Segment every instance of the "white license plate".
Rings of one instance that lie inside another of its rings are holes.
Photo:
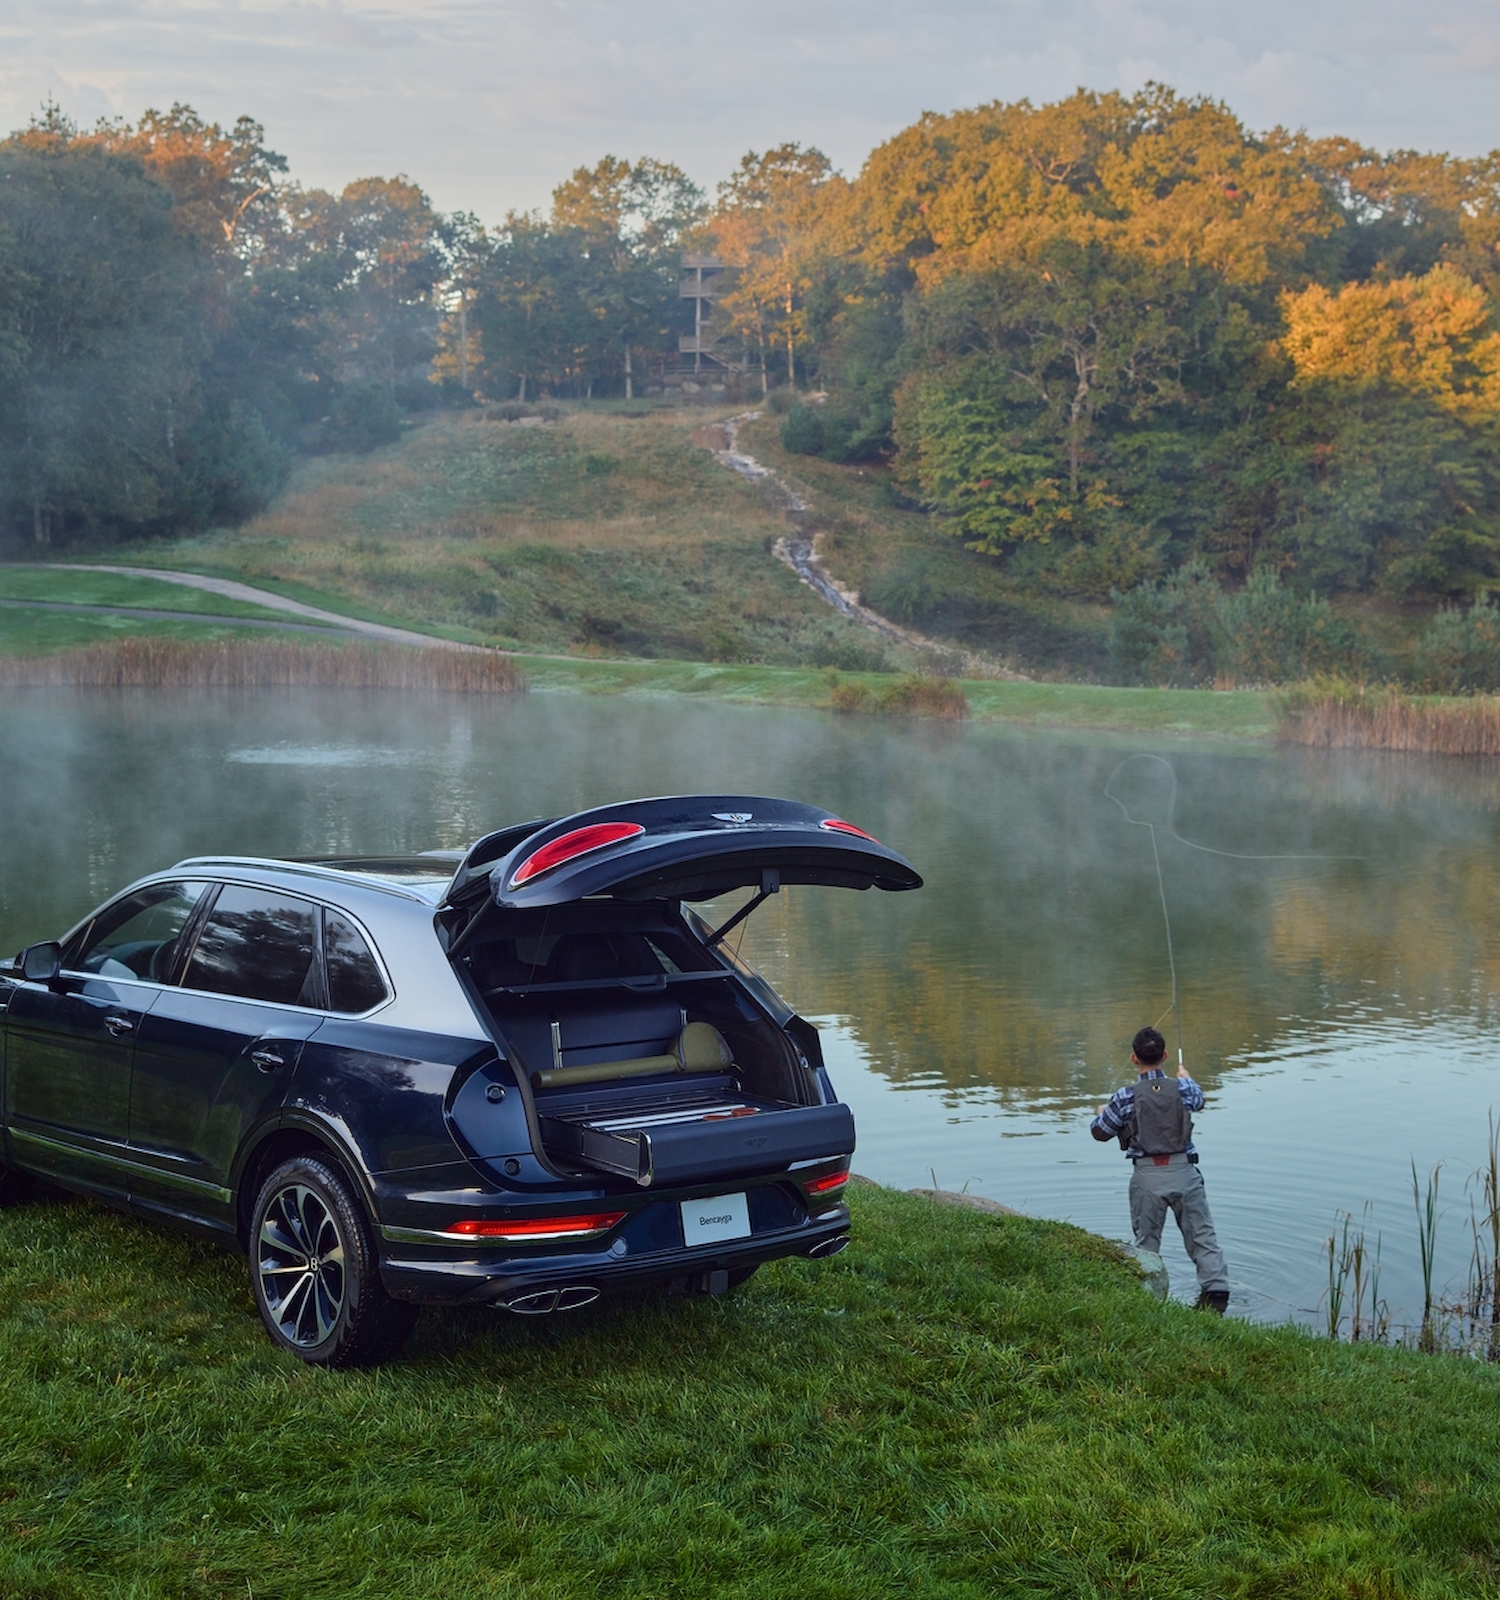
[[[748,1202],[746,1193],[735,1193],[680,1203],[685,1246],[692,1247],[751,1237],[751,1229],[748,1214]]]

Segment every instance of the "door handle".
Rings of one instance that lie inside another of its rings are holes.
[[[133,1022],[126,1016],[113,1015],[104,1018],[104,1027],[116,1038],[133,1031]]]
[[[252,1052],[250,1058],[260,1071],[269,1073],[285,1065],[284,1057],[269,1048],[262,1047]]]

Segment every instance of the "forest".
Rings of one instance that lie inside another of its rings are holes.
[[[363,178],[336,194],[300,187],[250,117],[225,130],[183,106],[81,130],[53,106],[0,144],[0,517],[7,549],[169,534],[242,519],[268,502],[296,451],[369,448],[396,437],[406,416],[444,404],[647,396],[695,324],[677,286],[684,252],[725,262],[712,310],[713,349],[735,392],[771,395],[790,451],[881,466],[891,494],[931,512],[934,531],[999,564],[1019,593],[1115,605],[1120,672],[1166,682],[1256,676],[1255,629],[1297,633],[1302,668],[1359,668],[1362,647],[1337,607],[1351,597],[1442,610],[1430,652],[1500,652],[1500,344],[1500,157],[1376,152],[1347,139],[1248,130],[1224,105],[1154,85],[1135,95],[1082,92],[1050,105],[998,104],[923,118],[872,152],[852,179],[796,143],[750,154],[708,196],[669,162],[607,158],[559,183],[547,214],[441,215],[409,177]]]

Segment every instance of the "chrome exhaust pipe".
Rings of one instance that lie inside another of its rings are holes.
[[[559,1295],[557,1290],[545,1290],[522,1294],[500,1303],[506,1309],[519,1315],[544,1315],[552,1313],[556,1308]]]
[[[535,1316],[579,1308],[599,1299],[601,1292],[598,1287],[591,1285],[573,1285],[562,1288],[526,1292],[496,1303],[501,1307],[519,1315]]]
[[[845,1249],[851,1240],[847,1233],[822,1240],[812,1246],[807,1252],[808,1259],[822,1259],[836,1255]]]

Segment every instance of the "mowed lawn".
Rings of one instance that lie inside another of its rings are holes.
[[[12,1600],[64,1597],[376,1597],[380,1600],[591,1596],[857,1600],[887,1596],[1458,1596],[1500,1593],[1500,1373],[1456,1359],[1344,1346],[1152,1302],[1108,1244],[1065,1226],[955,1211],[864,1187],[853,1192],[857,1242],[836,1261],[778,1263],[728,1299],[611,1302],[532,1322],[484,1312],[425,1317],[404,1360],[369,1374],[316,1373],[274,1353],[259,1331],[239,1258],[77,1202],[43,1199],[0,1214],[0,1594]]]

